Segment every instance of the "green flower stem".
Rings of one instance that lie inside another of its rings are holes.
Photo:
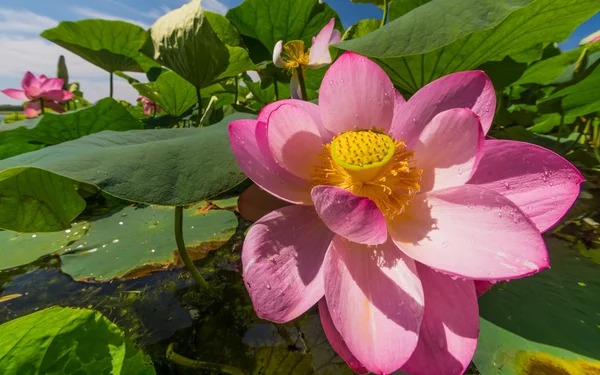
[[[389,6],[388,4],[388,0],[384,0],[383,7],[383,14],[382,19],[380,25],[380,27],[382,27],[386,24],[388,15],[388,10]]]
[[[238,96],[239,94],[239,76],[235,76],[235,104],[239,104]]]
[[[299,84],[301,90],[302,100],[308,101],[305,83],[304,78],[304,73],[303,69],[299,69],[297,73]],[[276,85],[276,80],[275,83]]]
[[[278,78],[274,77],[274,90],[275,100],[278,101],[279,99],[279,91],[278,86],[277,79]]]
[[[110,80],[109,78],[110,84],[110,88],[109,95],[112,99],[113,97],[113,90],[114,92],[113,85],[113,74],[111,71],[110,76]]]
[[[181,366],[192,369],[199,369],[213,371],[226,374],[235,375],[244,375],[244,373],[239,369],[233,366],[221,364],[212,363],[203,361],[193,360],[186,357],[180,355],[175,352],[175,343],[170,343],[167,349],[166,354],[166,358],[171,361]]]
[[[196,122],[196,127],[200,127],[201,126],[202,112],[202,108],[201,95],[200,88],[196,87],[196,92],[198,103],[198,112]]]
[[[193,263],[186,249],[185,243],[183,237],[183,232],[182,228],[183,224],[183,206],[175,206],[175,237],[178,250],[181,257],[186,267],[196,281],[201,287],[206,288],[208,287],[208,285]]]

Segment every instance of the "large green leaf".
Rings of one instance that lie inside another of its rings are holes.
[[[44,147],[76,139],[86,135],[92,134],[107,130],[123,131],[143,128],[143,124],[134,118],[121,104],[110,98],[105,98],[92,106],[61,114],[47,113],[42,116],[32,119],[20,121],[9,125],[0,125],[0,160]]]
[[[342,40],[349,40],[359,38],[364,36],[380,28],[380,20],[374,19],[363,19],[354,24],[347,29],[342,38]]]
[[[41,224],[49,220],[46,216],[52,214],[54,210],[45,211],[39,208],[30,212],[25,210],[31,202],[47,199],[55,200],[58,207],[75,207],[81,211],[80,199],[74,190],[71,194],[67,187],[69,179],[94,185],[114,196],[130,201],[162,205],[181,205],[195,203],[215,196],[237,185],[246,178],[237,164],[229,145],[228,124],[233,120],[254,117],[246,114],[236,114],[223,119],[220,123],[204,128],[141,130],[122,132],[106,131],[0,161],[0,212],[6,212],[2,205],[9,204],[12,211],[17,209],[24,214],[21,219],[23,225],[12,230],[29,232],[42,230],[53,231],[68,228],[68,223],[77,215],[61,215],[61,220],[52,220],[55,226],[50,228]],[[63,175],[62,190],[58,184],[54,191],[39,183],[54,180]],[[17,180],[19,173],[34,174],[39,181]],[[0,229],[14,221],[10,216],[0,215]],[[2,195],[9,194],[8,198]]]
[[[409,92],[414,92],[426,84],[444,75],[459,71],[473,69],[488,61],[498,61],[509,55],[513,57],[543,43],[558,42],[567,38],[577,25],[593,15],[600,9],[600,0],[504,0],[434,0],[417,8],[378,30],[362,38],[343,42],[338,47],[347,50],[351,50],[376,59],[388,73],[395,84]],[[525,57],[530,58],[531,53],[526,53]]]
[[[86,222],[81,222],[69,229],[57,232],[33,234],[29,233],[17,233],[10,231],[0,231],[0,270],[11,268],[24,265],[34,261],[42,256],[65,250],[70,243],[84,236],[90,225]]]
[[[36,168],[14,168],[0,173],[0,228],[20,232],[49,232],[70,228],[70,222],[85,209],[85,202],[77,192],[75,182],[58,174],[51,174]],[[77,160],[73,160],[73,164],[77,164]]]
[[[390,21],[394,20],[400,17],[416,8],[425,4],[433,0],[393,0],[390,4],[389,10],[389,14],[388,16]]]
[[[121,21],[115,21],[96,19],[90,19],[73,22],[64,21],[54,28],[43,31],[41,36],[63,47],[95,65],[109,72],[122,71],[144,72],[158,65],[139,52],[148,39],[147,31],[136,25]]]
[[[176,268],[181,262],[178,258],[173,230],[174,208],[152,207],[141,208],[127,207],[110,216],[91,222],[91,228],[87,236],[73,243],[61,255],[62,271],[79,281],[85,280],[106,281],[117,278],[131,278],[143,276],[153,272]],[[229,240],[237,228],[238,220],[233,212],[221,210],[211,210],[204,212],[201,204],[184,211],[184,225],[183,232],[187,248],[192,259],[199,259],[205,256],[207,252],[216,249]]]
[[[176,73],[171,70],[160,75],[155,82],[133,84],[140,94],[149,98],[157,104],[168,114],[175,117],[183,115],[189,108],[197,103],[196,88],[190,83],[181,77]]]
[[[171,69],[198,88],[207,87],[222,79],[234,76],[246,70],[257,69],[251,61],[246,50],[239,46],[239,37],[235,37],[237,33],[229,21],[219,14],[202,11],[200,0],[193,0],[189,3],[168,13],[157,20],[150,30],[151,37],[154,47],[152,52],[154,59]]]
[[[69,375],[92,374],[149,375],[156,374],[149,357],[140,352],[118,327],[95,310],[53,307],[5,323],[0,326],[0,366],[3,375],[46,374]]]
[[[551,374],[595,374],[600,372],[600,363],[591,361],[600,361],[600,347],[597,342],[600,332],[600,282],[598,277],[600,266],[587,258],[581,256],[564,241],[547,237],[547,242],[552,268],[530,277],[498,285],[480,299],[481,331],[477,350],[474,360],[482,375]],[[585,372],[585,365],[589,366],[589,372]],[[578,363],[567,360],[583,361]]]
[[[581,47],[538,62],[532,65],[525,71],[523,75],[516,83],[521,85],[531,83],[543,85],[547,85],[551,83],[565,71],[569,65],[576,63],[583,51],[587,47]],[[593,44],[587,48],[589,53],[600,51],[600,44]]]
[[[570,116],[584,116],[595,112],[600,111],[600,97],[599,93],[600,81],[600,65],[597,65],[591,74],[581,81],[556,92],[549,96],[544,102],[548,102],[557,99],[561,99],[562,109],[565,115]]]
[[[302,40],[307,47],[311,45],[312,39],[332,18],[336,18],[336,28],[342,30],[341,24],[335,11],[325,4],[317,0],[245,0],[242,4],[229,10],[226,16],[239,31],[249,49],[252,60],[258,63],[272,59],[272,52],[275,45],[279,40],[287,41]]]

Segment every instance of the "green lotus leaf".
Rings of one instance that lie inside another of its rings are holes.
[[[155,82],[145,83],[138,83],[132,84],[141,95],[149,98],[158,105],[168,114],[175,117],[181,116],[191,107],[197,103],[197,99],[196,88],[190,83],[181,77],[176,73],[171,70],[160,75]]]

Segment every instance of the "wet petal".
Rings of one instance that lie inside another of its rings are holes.
[[[403,254],[389,241],[385,244],[373,247],[350,242],[336,235],[325,257],[325,296],[331,317],[334,324],[350,351],[365,368],[376,374],[389,374],[396,370],[406,362],[416,347],[423,311],[423,290],[417,274],[415,263]]]
[[[541,232],[548,230],[564,216],[576,199],[580,190],[580,184],[585,180],[580,172],[569,162],[559,155],[543,147],[523,142],[500,140],[486,140],[484,144],[484,155],[475,173],[468,183],[478,185],[487,189],[493,190],[507,197],[529,216]]]
[[[505,197],[493,191],[470,185],[462,186],[416,195],[407,211],[388,225],[388,230],[395,243],[410,257],[433,268],[459,277],[483,280],[509,279],[523,277],[537,272],[549,266],[548,256],[544,242],[537,228],[515,204]]]
[[[282,323],[295,319],[320,300],[324,294],[324,287],[322,267],[324,257],[333,235],[318,217],[312,206],[288,206],[272,212],[259,220],[251,227],[244,242],[242,254],[243,276],[255,310],[258,316],[278,323]]]

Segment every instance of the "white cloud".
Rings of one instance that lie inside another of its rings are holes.
[[[145,29],[149,29],[150,25],[140,21],[128,18],[126,18],[111,14],[102,12],[91,8],[83,7],[74,7],[70,9],[80,15],[85,17],[102,19],[111,20],[119,20],[135,24]]]
[[[218,0],[202,0],[201,3],[202,9],[222,14],[224,15],[229,9],[227,6]]]
[[[58,22],[52,18],[36,14],[22,9],[16,10],[14,9],[0,8],[0,31],[7,33],[19,34],[23,33],[28,34],[38,34],[42,31],[56,26]]]

